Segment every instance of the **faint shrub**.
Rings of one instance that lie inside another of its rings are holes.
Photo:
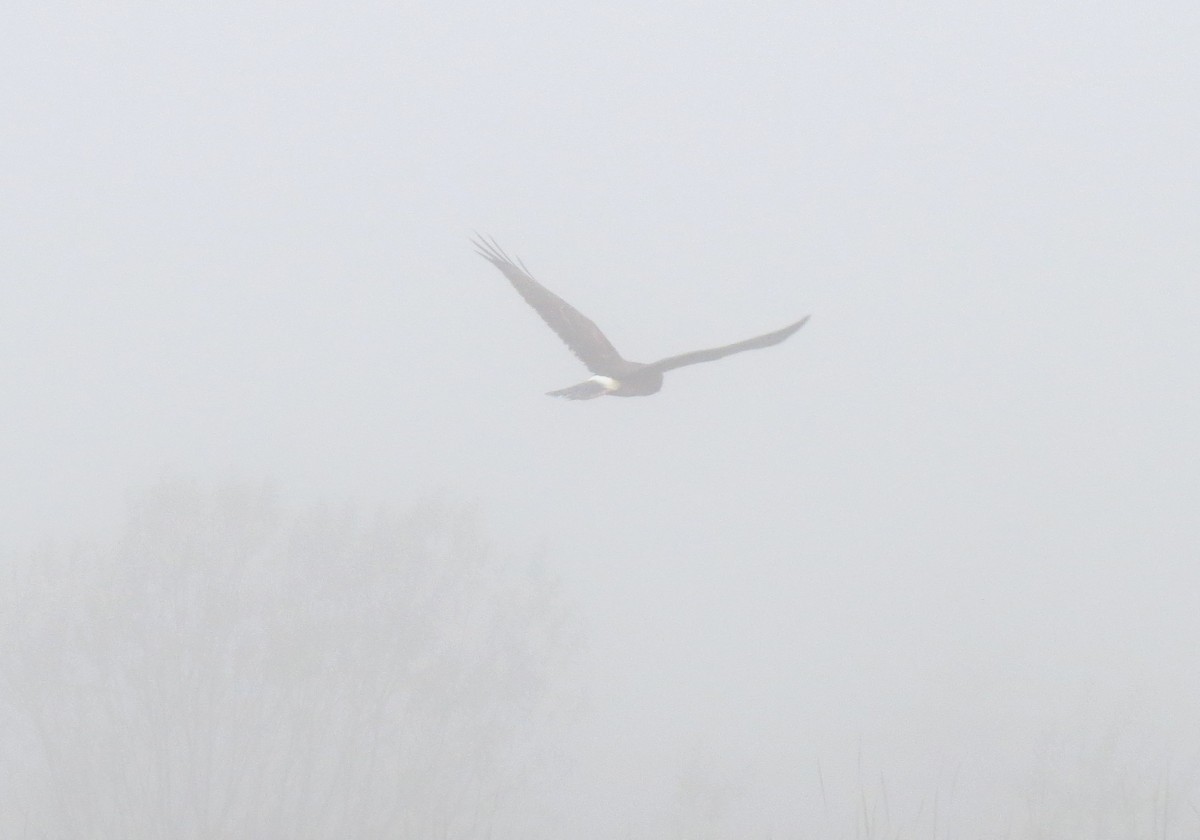
[[[1049,735],[1040,747],[1034,773],[1026,788],[1025,807],[1018,812],[1014,823],[1021,836],[1041,840],[1084,838],[1091,840],[1163,840],[1200,836],[1199,755],[1170,756],[1170,751],[1149,750],[1136,739],[1122,737],[1122,727],[1114,724],[1105,734],[1088,740]]]
[[[0,770],[0,834],[60,838],[469,838],[494,833],[538,752],[537,732],[562,699],[560,675],[571,653],[572,637],[553,581],[497,557],[482,537],[477,518],[465,508],[433,502],[368,516],[349,510],[285,511],[261,487],[229,486],[211,492],[178,481],[159,486],[135,504],[122,536],[110,547],[45,552],[9,570],[1,598],[0,735],[6,745]]]

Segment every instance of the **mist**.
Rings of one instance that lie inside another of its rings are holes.
[[[1200,474],[1200,245],[1198,11],[1189,5],[1018,3],[1002,7],[647,4],[234,5],[93,7],[54,2],[18,10],[0,38],[4,111],[0,335],[0,834],[6,837],[1185,838],[1200,833],[1200,671],[1196,665]],[[671,372],[655,396],[570,402],[544,396],[588,374],[496,269],[472,251],[473,231],[490,237],[595,322],[626,358],[648,361],[812,320],[782,344]]]

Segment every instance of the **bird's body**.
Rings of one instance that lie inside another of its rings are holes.
[[[606,395],[619,396],[647,396],[658,392],[662,387],[663,373],[676,368],[718,359],[739,352],[771,346],[782,342],[807,322],[808,316],[780,330],[729,345],[681,354],[650,363],[640,363],[624,359],[594,322],[535,280],[524,266],[508,257],[493,240],[478,238],[474,242],[477,252],[500,270],[528,303],[594,375],[582,383],[547,393],[571,399],[590,399]]]
[[[551,396],[559,396],[571,399],[587,399],[607,395],[628,397],[652,395],[661,389],[663,378],[662,373],[647,365],[630,362],[627,371],[619,377],[597,374],[581,383],[547,393]]]

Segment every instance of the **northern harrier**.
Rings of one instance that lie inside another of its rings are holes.
[[[499,268],[525,300],[594,375],[582,383],[547,393],[570,399],[589,399],[605,395],[622,396],[647,396],[660,391],[664,372],[689,365],[711,361],[739,352],[772,346],[785,340],[805,324],[809,316],[779,330],[729,345],[685,353],[647,364],[625,360],[617,351],[595,323],[535,280],[521,262],[513,262],[495,242],[480,237],[472,241],[478,253]]]

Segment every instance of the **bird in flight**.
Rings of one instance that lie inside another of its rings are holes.
[[[808,321],[808,316],[776,331],[728,345],[685,353],[646,364],[624,359],[594,322],[535,280],[520,261],[514,261],[492,240],[477,236],[472,242],[477,252],[500,270],[524,299],[594,375],[583,382],[547,394],[568,399],[590,399],[606,395],[630,397],[652,395],[660,390],[665,372],[689,365],[716,360],[743,351],[773,346],[787,339]]]

